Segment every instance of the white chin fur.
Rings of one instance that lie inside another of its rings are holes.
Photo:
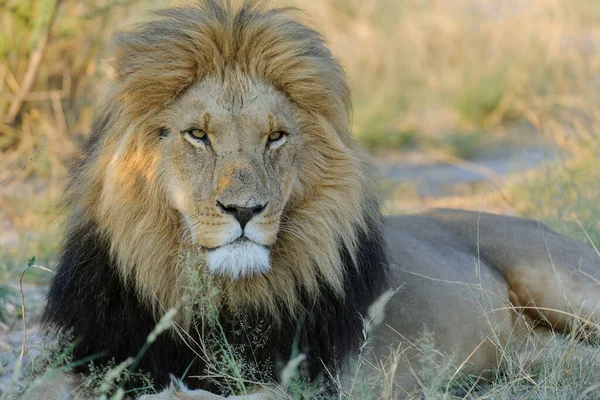
[[[209,251],[207,256],[208,266],[211,273],[218,276],[226,276],[234,279],[247,278],[252,276],[266,273],[270,268],[270,263],[269,250],[263,246],[257,244],[247,240],[235,242]]]

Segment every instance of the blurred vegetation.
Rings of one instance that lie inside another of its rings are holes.
[[[430,149],[463,159],[471,159],[487,149],[525,140],[517,131],[501,136],[497,127],[520,122],[534,127],[542,137],[554,143],[569,162],[531,178],[524,187],[521,179],[510,192],[521,213],[544,218],[563,219],[577,207],[589,207],[578,216],[593,222],[595,202],[588,198],[595,181],[598,141],[600,66],[600,9],[591,2],[572,2],[568,0],[540,0],[533,2],[499,2],[492,0],[335,0],[317,1],[283,0],[278,3],[304,8],[307,22],[322,32],[347,71],[354,99],[354,132],[360,141],[374,151],[396,149]],[[17,231],[16,246],[0,250],[0,273],[23,263],[24,257],[36,254],[40,260],[51,262],[60,225],[52,213],[68,166],[86,136],[107,81],[107,45],[115,31],[141,18],[147,10],[167,5],[169,0],[0,0],[0,188],[0,220],[11,221],[4,226]],[[20,184],[30,177],[37,179],[36,190],[21,190]]]
[[[600,28],[600,9],[589,2],[573,2],[566,0],[541,0],[533,2],[501,2],[490,0],[405,0],[399,1],[367,0],[348,0],[342,1],[303,2],[302,7],[310,10],[309,14],[329,40],[348,71],[355,99],[355,134],[371,147],[426,143],[428,136],[445,134],[453,131],[470,132],[488,128],[510,121],[528,119],[528,106],[549,96],[560,101],[579,97],[582,91],[589,92],[591,82],[597,87],[600,58],[597,51]]]
[[[106,46],[113,32],[143,9],[164,5],[166,1],[145,2],[126,0],[95,0],[91,1],[55,0],[0,0],[0,131],[0,182],[19,181],[32,174],[52,178],[56,183],[64,173],[66,163],[70,160],[87,133],[93,117],[93,111],[101,99],[107,73],[103,62]],[[22,161],[32,158],[32,154],[41,148],[45,150],[25,167]],[[15,104],[21,104],[14,113]]]
[[[600,250],[600,205],[598,198],[600,191],[600,174],[598,170],[598,163],[600,159],[600,152],[596,142],[595,146],[579,151],[577,156],[564,162],[546,166],[540,169],[527,174],[524,178],[514,180],[508,187],[508,195],[514,202],[520,215],[529,216],[543,220],[556,230],[562,233],[593,244]]]
[[[34,254],[43,265],[53,265],[60,235],[60,221],[56,211],[58,194],[66,176],[66,170],[76,156],[77,149],[87,135],[92,122],[94,110],[102,99],[107,77],[106,65],[103,61],[108,43],[115,30],[128,23],[144,10],[166,5],[167,1],[97,0],[90,1],[58,0],[0,0],[0,280],[8,275],[13,277],[26,266],[26,259]],[[45,273],[31,272],[25,278],[36,280]],[[33,177],[33,184],[24,184]]]
[[[374,152],[396,149],[443,152],[457,159],[470,159],[490,148],[523,143],[530,139],[517,128],[502,136],[502,126],[527,126],[558,149],[557,159],[538,169],[512,177],[502,193],[486,196],[493,205],[510,203],[510,213],[541,219],[563,233],[600,245],[600,139],[600,6],[596,1],[548,0],[526,1],[468,0],[279,0],[280,4],[295,5],[305,10],[308,22],[322,32],[346,69],[353,92],[355,137]],[[67,168],[87,134],[107,83],[106,48],[114,31],[143,17],[144,11],[166,5],[169,0],[0,0],[0,280],[18,277],[33,255],[39,264],[54,267],[62,220],[56,216],[56,202]],[[547,391],[565,387],[575,394],[598,380],[597,353],[588,358],[572,355],[579,350],[568,347],[544,357],[539,379],[534,384],[521,366],[491,389],[489,398],[533,397],[538,398],[571,398],[555,391],[549,397]],[[483,193],[469,187],[471,198],[444,199],[432,204],[419,199],[421,204],[481,209]],[[9,285],[0,285],[0,323],[7,302],[14,302],[16,291]],[[39,282],[48,279],[48,273],[30,271],[25,278]],[[416,197],[408,187],[398,189],[401,198]],[[437,398],[449,386],[443,381],[441,390],[435,389],[429,398]],[[441,376],[437,364],[431,371],[432,378]],[[572,363],[571,367],[560,366],[560,361]],[[595,381],[579,370],[595,375]],[[390,212],[406,211],[398,206]],[[561,382],[567,376],[572,382]]]

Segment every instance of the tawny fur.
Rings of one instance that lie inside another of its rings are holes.
[[[186,279],[177,263],[178,256],[186,244],[181,234],[182,224],[167,196],[172,178],[167,171],[160,170],[160,155],[156,133],[160,123],[156,117],[195,83],[209,77],[222,83],[224,91],[235,91],[243,81],[254,80],[270,84],[304,112],[302,123],[310,137],[303,151],[305,169],[298,172],[282,223],[288,229],[282,229],[279,240],[286,245],[272,255],[272,269],[268,277],[260,276],[237,282],[223,281],[222,286],[234,309],[265,308],[279,316],[282,306],[293,314],[299,310],[296,287],[302,287],[311,295],[318,296],[319,288],[327,285],[342,295],[343,270],[339,251],[341,243],[354,255],[358,233],[366,228],[366,224],[378,221],[376,190],[367,158],[350,136],[350,96],[341,67],[322,43],[320,35],[298,23],[292,12],[279,9],[266,11],[256,2],[247,3],[236,13],[230,8],[224,15],[212,1],[156,12],[155,19],[116,37],[112,64],[114,79],[103,115],[109,120],[100,144],[70,191],[70,202],[76,211],[71,221],[75,223],[90,216],[97,221],[102,234],[107,236],[124,280],[135,285],[141,296],[158,311],[178,305],[183,295]]]

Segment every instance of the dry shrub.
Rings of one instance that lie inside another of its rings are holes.
[[[586,97],[596,91],[600,69],[600,9],[589,2],[574,2],[567,0],[541,0],[533,2],[500,2],[492,0],[366,0],[295,2],[307,11],[314,23],[326,36],[348,71],[355,99],[355,130],[358,136],[369,143],[376,137],[375,144],[412,130],[419,135],[431,130],[435,134],[443,134],[453,129],[467,130],[479,127],[489,127],[505,121],[526,118],[530,106],[543,102],[586,103]],[[445,108],[456,114],[456,118],[447,118]],[[432,124],[432,120],[439,120],[439,124]]]

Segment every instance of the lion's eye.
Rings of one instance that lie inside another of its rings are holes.
[[[191,136],[195,139],[199,140],[203,140],[207,139],[207,134],[203,131],[204,130],[192,128],[194,129],[189,129],[187,132],[187,134]]]
[[[277,131],[270,133],[268,137],[267,143],[269,146],[278,144],[282,142],[283,142],[283,140],[287,135],[285,132],[281,131]]]
[[[195,128],[191,128],[182,132],[184,136],[191,144],[196,145],[202,142],[206,144],[210,144],[208,134],[201,129]]]

